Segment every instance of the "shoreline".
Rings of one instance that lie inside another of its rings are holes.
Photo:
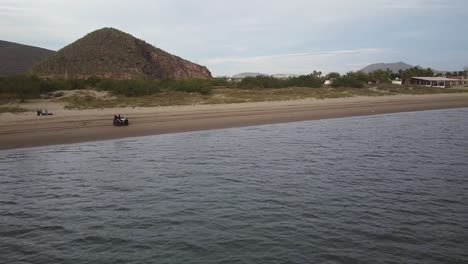
[[[35,116],[31,113],[15,114],[0,114],[0,150],[64,144],[163,134],[260,125],[346,117],[417,111],[468,107],[468,94],[432,94],[430,95],[407,95],[368,97],[355,97],[332,99],[307,99],[295,101],[283,101],[271,102],[213,105],[207,105],[135,108],[76,110],[63,110],[54,112],[54,116],[46,117]],[[129,117],[130,127],[113,127],[112,120],[114,113],[120,113]]]

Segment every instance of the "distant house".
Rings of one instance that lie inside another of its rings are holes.
[[[455,79],[452,79],[444,77],[412,77],[410,80],[410,84],[421,86],[432,87],[445,88],[449,87],[453,85],[457,85],[459,81]]]
[[[468,85],[468,79],[464,76],[447,76],[447,78],[452,79],[456,81],[458,85],[463,86]]]
[[[397,78],[393,80],[392,79],[392,84],[401,85],[402,85],[402,80],[398,78]]]

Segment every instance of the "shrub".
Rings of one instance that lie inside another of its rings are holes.
[[[230,85],[229,81],[225,78],[214,78],[210,80],[210,85],[213,86],[228,86]]]
[[[40,79],[35,78],[31,76],[14,76],[12,77],[8,77],[0,79],[0,92],[5,93],[16,94],[17,98],[23,101],[23,100],[31,98],[38,98],[40,94]]]
[[[335,79],[332,84],[332,88],[333,86],[335,88],[340,87],[363,88],[366,83],[367,83],[369,79],[369,75],[362,72],[348,72],[347,74]]]
[[[303,87],[318,88],[322,86],[322,78],[312,75],[304,75],[285,79],[281,79],[269,76],[245,77],[247,78],[242,79],[238,86],[240,88],[248,89],[263,88],[276,88],[299,87]]]
[[[124,80],[120,81],[114,81],[114,84],[112,85],[111,92],[118,95],[124,95],[129,97],[133,97],[150,95],[158,93],[160,89],[157,81],[145,80]]]
[[[151,95],[156,94],[163,90],[170,91],[176,91],[192,93],[197,92],[204,95],[212,93],[212,84],[210,80],[204,79],[194,79],[172,80],[168,79],[164,80],[109,80],[105,79],[100,81],[97,85],[98,90],[102,90],[109,91],[117,95],[124,95],[129,97]]]
[[[64,96],[64,92],[58,92],[54,94],[54,97],[60,97]]]
[[[47,79],[41,79],[34,76],[16,76],[10,77],[0,78],[0,93],[9,94],[13,94],[22,100],[29,98],[37,98],[42,94],[47,94],[59,90],[69,90],[84,89],[88,87],[92,87],[102,91],[108,91],[117,95],[122,95],[130,97],[143,96],[157,94],[162,90],[187,92],[192,93],[196,92],[205,95],[210,94],[213,86],[227,83],[227,80],[190,79],[176,80],[120,80],[100,79],[96,77],[92,77],[87,79],[75,79],[65,80],[55,79],[51,80]]]
[[[323,82],[322,79],[316,76],[312,75],[303,75],[301,76],[295,77],[288,79],[287,80],[287,86],[290,87],[301,87],[318,88],[322,87]]]

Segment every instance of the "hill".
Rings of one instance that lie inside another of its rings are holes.
[[[391,70],[391,71],[395,73],[399,72],[399,70],[402,70],[403,71],[410,68],[412,68],[415,66],[402,62],[397,62],[395,63],[378,63],[369,65],[360,70],[361,71],[367,73],[372,72],[378,70],[386,70],[387,68]]]
[[[55,51],[21,44],[5,41],[0,41],[0,76],[9,76],[13,75],[24,74],[32,68],[34,64],[41,62],[55,53]]]
[[[278,74],[269,75],[272,77],[278,78],[282,79],[281,78],[285,79],[283,78],[289,78],[301,76],[297,74],[288,74],[280,73]]]
[[[86,78],[94,76],[103,78],[116,79],[159,79],[212,78],[210,71],[205,67],[193,63],[168,53],[128,34],[119,30],[112,28],[104,28],[90,33],[58,51],[55,55],[50,57],[45,61],[33,68],[33,72],[41,77],[54,78]]]

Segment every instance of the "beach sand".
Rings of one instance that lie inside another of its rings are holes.
[[[426,110],[468,107],[468,94],[460,94],[403,95],[371,97],[356,97],[332,99],[309,99],[294,101],[285,101],[233,104],[160,107],[99,109],[83,110],[65,110],[60,103],[39,101],[28,106],[32,109],[45,109],[55,114],[51,116],[36,116],[34,111],[16,114],[5,113],[0,115],[0,150],[48,145],[73,143],[130,137],[235,127],[343,117]],[[121,114],[129,117],[130,127],[113,127],[112,122],[114,114]]]

